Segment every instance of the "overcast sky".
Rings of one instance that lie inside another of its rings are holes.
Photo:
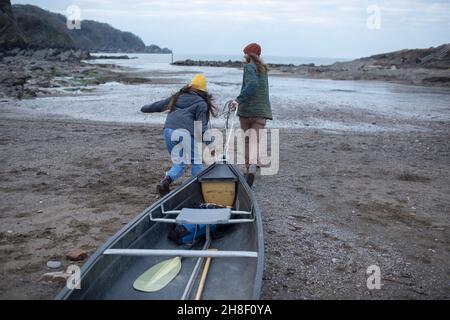
[[[420,48],[434,46],[450,42],[450,0],[264,0],[89,0],[12,0],[12,4],[25,3],[37,5],[48,10],[65,14],[68,5],[78,5],[81,10],[81,19],[90,19],[110,23],[113,27],[126,31],[130,31],[141,37],[145,43],[171,48],[177,53],[226,54],[241,54],[243,46],[250,42],[259,42],[263,48],[263,55],[347,58],[352,58],[407,48]]]

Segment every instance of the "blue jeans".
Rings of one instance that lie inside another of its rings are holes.
[[[191,175],[193,176],[197,175],[199,172],[203,170],[203,165],[201,161],[201,155],[202,149],[198,150],[194,147],[194,138],[191,134],[191,164],[192,162]],[[183,160],[183,150],[181,150],[177,158],[172,160],[176,160],[180,163],[174,163],[168,172],[167,175],[174,181],[178,179],[184,174],[185,164]],[[164,136],[167,149],[170,155],[172,155],[172,149],[182,141],[183,137],[179,137],[177,141],[171,141],[172,134],[176,129],[166,128],[164,130]],[[197,164],[193,162],[197,162]]]

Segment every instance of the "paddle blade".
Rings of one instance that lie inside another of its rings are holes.
[[[181,269],[181,257],[175,257],[175,258],[163,261],[152,267],[146,271],[134,281],[133,287],[137,290],[145,292],[152,292],[157,291],[163,288],[171,281],[175,278]]]

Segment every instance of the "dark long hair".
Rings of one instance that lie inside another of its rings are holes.
[[[196,89],[189,85],[187,85],[182,88],[176,93],[172,96],[166,108],[170,113],[175,107],[178,99],[182,94],[193,92],[194,92],[201,96],[205,101],[207,105],[207,118],[209,122],[210,115],[211,116],[216,117],[218,113],[217,108],[212,102],[213,98],[211,94]]]
[[[253,62],[254,62],[259,73],[267,73],[269,70],[268,66],[263,62],[259,56],[253,53],[249,53],[246,55],[248,55]],[[251,62],[249,61],[251,60],[247,59],[248,62]]]

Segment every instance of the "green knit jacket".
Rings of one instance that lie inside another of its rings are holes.
[[[267,73],[259,73],[254,62],[252,61],[249,63],[245,64],[244,68],[242,88],[240,94],[236,100],[239,102],[238,117],[260,117],[268,119],[272,119],[272,115],[271,106],[269,98],[269,90]]]

